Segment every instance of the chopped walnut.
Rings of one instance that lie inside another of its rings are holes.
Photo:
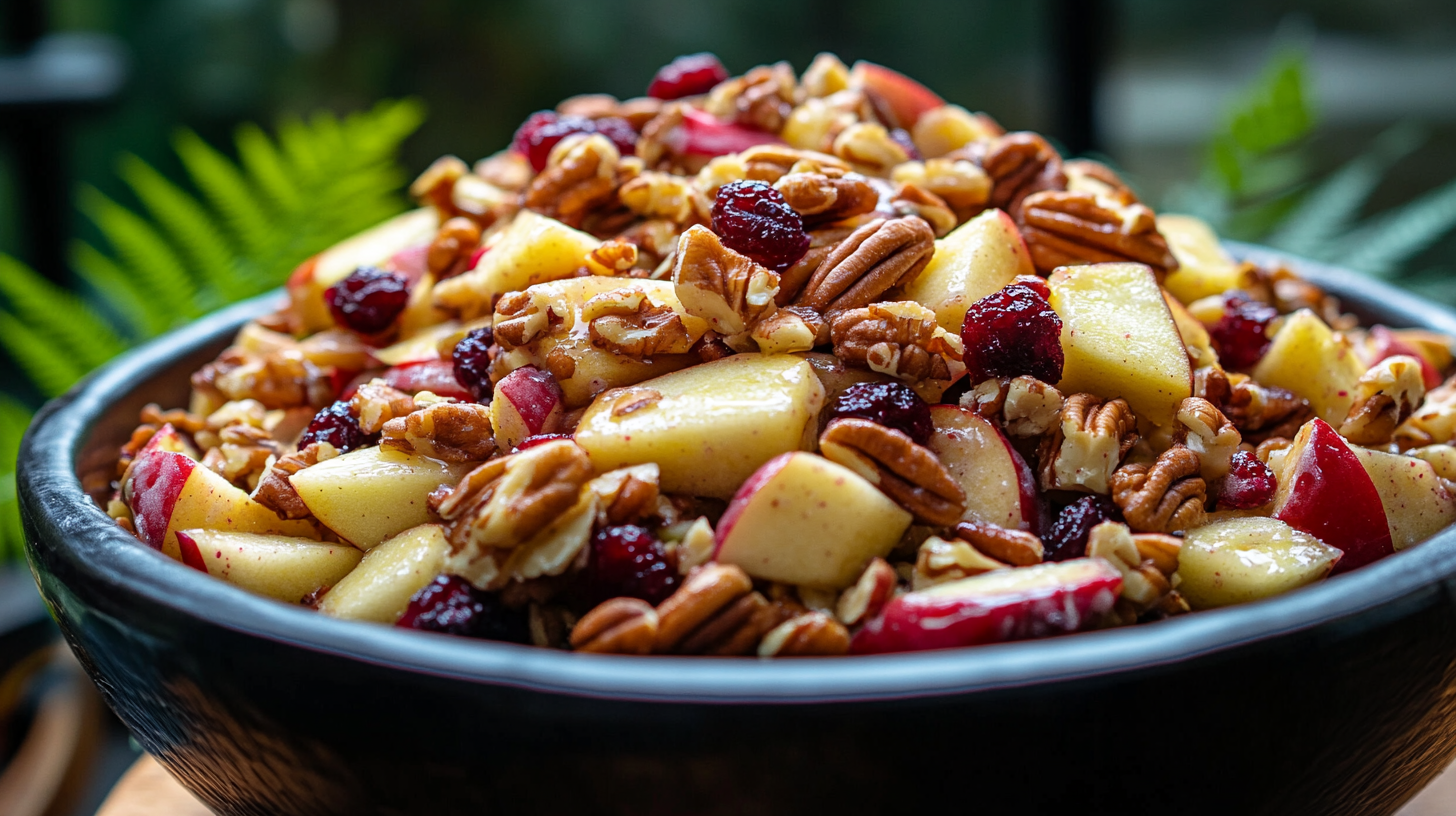
[[[830,151],[839,135],[860,120],[850,105],[840,104],[848,96],[858,101],[862,99],[862,95],[852,91],[835,92],[830,99],[809,98],[792,110],[780,135],[789,144],[796,148],[818,151]]]
[[[786,61],[771,65],[755,67],[740,77],[727,80],[714,87],[703,104],[706,111],[721,119],[731,120],[751,128],[769,133],[779,133],[796,100],[797,81],[792,68]]]
[[[503,190],[520,193],[528,186],[535,172],[525,156],[512,149],[506,149],[477,162],[473,169],[474,174],[489,183]]]
[[[546,167],[531,183],[524,196],[524,206],[578,228],[589,211],[614,200],[618,186],[617,165],[621,158],[617,149],[610,140],[600,134],[578,135],[563,138],[552,150]]]
[[[437,402],[384,423],[382,446],[388,448],[451,462],[485,461],[496,451],[490,418],[488,406],[472,403]]]
[[[615,353],[640,359],[660,354],[680,354],[688,352],[702,333],[690,333],[681,316],[669,306],[654,304],[640,288],[625,288],[594,296],[583,305],[581,319],[588,324],[589,336],[593,345]]]
[[[842,178],[851,171],[850,165],[833,156],[812,150],[799,150],[775,144],[765,144],[751,147],[739,154],[737,159],[742,163],[743,178],[763,181],[773,184],[792,173],[810,173],[838,178]]]
[[[1275,436],[1293,437],[1301,425],[1314,415],[1307,401],[1284,389],[1260,384],[1243,374],[1227,373],[1217,368],[1201,368],[1195,371],[1195,394],[1218,407],[1242,434],[1245,440],[1256,443],[1260,440]]]
[[[1041,484],[1043,489],[1080,490],[1106,494],[1110,489],[1110,480],[1123,458],[1138,440],[1136,420],[1125,400],[1117,399],[1106,402],[1091,394],[1079,393],[1067,397],[1052,434],[1044,439],[1039,450]]]
[[[409,191],[410,197],[421,203],[434,207],[442,221],[456,214],[451,202],[451,195],[456,181],[469,172],[469,167],[457,157],[448,155],[437,159],[411,184]]]
[[[1088,536],[1087,557],[1103,559],[1122,573],[1121,601],[1126,603],[1130,613],[1128,623],[1135,622],[1138,616],[1159,605],[1172,590],[1171,578],[1172,570],[1163,571],[1158,560],[1145,557],[1127,525],[1107,520],[1093,527]],[[1177,567],[1176,554],[1172,563],[1173,570]],[[1167,566],[1166,559],[1161,564]]]
[[[956,214],[942,198],[914,184],[900,184],[896,190],[890,204],[895,213],[902,216],[912,216],[920,218],[930,225],[937,238],[946,236],[959,222]]]
[[[794,172],[780,177],[774,185],[789,206],[798,212],[808,224],[836,221],[874,211],[879,201],[879,191],[864,178],[853,174],[835,177],[820,173]]]
[[[813,310],[796,306],[788,306],[775,311],[770,317],[757,323],[751,332],[751,336],[761,352],[768,354],[796,353],[811,350],[830,341],[830,326],[823,316]]]
[[[861,121],[847,127],[834,139],[832,150],[834,155],[850,163],[856,170],[867,175],[884,178],[889,176],[894,167],[909,160],[910,156],[903,147],[891,137],[887,129],[878,123]]]
[[[1141,532],[1176,532],[1200,526],[1205,520],[1206,482],[1198,475],[1201,468],[1198,454],[1181,445],[1175,445],[1162,453],[1152,465],[1134,464],[1124,465],[1113,474],[1110,483],[1114,502],[1120,507],[1129,526]]]
[[[913,441],[907,434],[866,420],[855,418],[840,418],[830,422],[819,438],[821,452],[825,457],[857,472],[912,514],[922,524],[944,526],[956,523],[965,511],[966,497],[963,489],[934,453]]]
[[[519,191],[500,186],[473,172],[457,180],[451,192],[451,202],[453,209],[463,217],[467,218],[480,230],[485,230],[499,222],[506,222],[516,214],[520,207]],[[529,177],[522,184],[528,183]],[[445,276],[450,276],[447,269]]]
[[[298,495],[289,480],[291,476],[303,469],[340,455],[334,445],[324,442],[311,444],[297,452],[289,454],[275,461],[263,476],[253,493],[252,498],[272,510],[282,519],[300,519],[309,517],[311,512]]]
[[[759,321],[774,313],[779,276],[742,255],[723,246],[716,235],[702,226],[694,226],[683,233],[679,241],[672,276],[678,297],[687,312],[706,321],[711,329],[726,337],[738,335],[750,330]]]
[[[963,357],[963,344],[960,337],[949,333],[939,326],[934,312],[912,301],[873,303],[866,307],[841,312],[834,316],[830,329],[835,354],[847,364],[868,369],[914,383],[926,380],[950,380],[953,376],[952,364]]]
[[[329,370],[318,368],[298,350],[288,350],[257,357],[227,352],[192,376],[194,388],[209,386],[228,400],[254,399],[270,410],[300,406],[323,407],[333,400],[334,392]]]
[[[1179,441],[1199,455],[1201,466],[1201,473],[1205,480],[1211,481],[1227,474],[1232,455],[1239,449],[1242,439],[1235,425],[1208,400],[1197,397],[1190,397],[1183,400],[1176,413],[1176,421],[1181,427],[1177,435]]]
[[[407,393],[386,385],[383,380],[377,378],[357,388],[350,402],[350,409],[358,419],[360,429],[363,433],[371,435],[379,432],[387,422],[398,417],[402,417],[416,410],[415,399]]]
[[[470,218],[456,217],[445,220],[427,250],[426,258],[428,270],[437,276],[445,276],[452,272],[465,271],[456,267],[461,266],[480,243],[481,229],[478,223]]]
[[[963,220],[978,212],[986,206],[991,192],[991,180],[984,170],[969,160],[961,159],[936,158],[923,161],[912,161],[896,166],[890,178],[896,183],[913,186],[935,195],[954,211],[958,220]]]
[[[894,287],[912,281],[929,261],[934,251],[934,232],[925,221],[916,216],[890,219],[874,219],[855,230],[828,254],[795,300],[795,305],[805,306],[825,314],[866,306]]]
[[[934,585],[958,580],[991,571],[1010,568],[1009,564],[997,560],[983,553],[967,542],[959,539],[947,540],[933,535],[924,540],[919,547],[912,577],[912,590],[918,591]]]
[[[1367,446],[1385,445],[1393,440],[1396,430],[1424,400],[1425,388],[1420,361],[1413,357],[1397,355],[1385,359],[1373,366],[1361,376],[1355,387],[1355,400],[1339,430],[1342,435],[1355,444]]]
[[[1057,267],[1093,263],[1131,261],[1149,265],[1161,277],[1179,266],[1164,238],[1158,231],[1152,210],[1141,204],[1122,205],[1115,201],[1080,192],[1045,191],[1029,195],[1023,200],[1021,214],[1022,233],[1038,272],[1048,274]]]
[[[966,147],[974,142],[987,142],[1004,134],[1004,129],[984,113],[973,114],[958,105],[942,105],[926,111],[916,120],[911,132],[913,140],[919,152],[929,159],[935,159]]]
[[[1396,431],[1395,438],[1402,449],[1449,443],[1456,437],[1456,376],[1453,376],[1426,394],[1422,403]]]
[[[586,255],[585,265],[593,275],[607,277],[630,275],[638,260],[639,248],[625,237],[618,237],[604,242]]]
[[[1039,191],[1065,189],[1065,178],[1060,157],[1054,148],[1040,135],[1028,132],[1013,132],[1000,137],[987,144],[979,164],[990,178],[993,185],[987,206],[1004,210],[1019,220],[1023,200],[1028,196]]]
[[[655,171],[647,171],[624,183],[618,192],[620,202],[635,214],[650,218],[663,218],[679,224],[706,223],[711,219],[712,202],[686,177]]]

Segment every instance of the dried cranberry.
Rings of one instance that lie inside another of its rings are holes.
[[[455,378],[459,383],[472,393],[476,400],[482,402],[492,396],[493,389],[488,370],[490,362],[489,349],[493,343],[493,330],[488,326],[473,329],[455,345],[452,355]]]
[[[929,405],[912,389],[900,382],[865,382],[851,385],[836,397],[829,411],[829,418],[852,417],[862,418],[905,433],[919,444],[926,444],[934,430]]]
[[[890,139],[900,146],[907,154],[910,160],[920,160],[922,157],[915,145],[911,136],[907,131],[901,128],[894,128],[889,131],[889,135]]]
[[[663,544],[651,531],[636,525],[621,525],[602,528],[596,532],[592,540],[591,564],[589,568],[590,592],[598,601],[613,597],[634,597],[656,604],[666,599],[677,586],[679,578],[675,560],[669,556]]]
[[[1210,330],[1210,335],[1216,345],[1221,361],[1225,366],[1238,369],[1246,369],[1255,365],[1268,349],[1271,343],[1267,333],[1268,324],[1279,315],[1271,305],[1250,299],[1244,292],[1234,291],[1224,297],[1224,314]]]
[[[1044,561],[1061,561],[1084,556],[1091,529],[1101,522],[1120,519],[1120,511],[1109,497],[1095,494],[1079,498],[1061,511],[1048,534],[1043,537]]]
[[[370,266],[361,266],[348,276],[327,290],[324,297],[336,322],[353,331],[363,334],[376,334],[388,328],[406,307],[410,296],[408,280],[402,275]]]
[[[336,401],[318,412],[306,428],[298,443],[300,450],[315,442],[327,442],[343,453],[368,445],[372,442],[371,437],[362,431],[347,401]]]
[[[1051,293],[1049,286],[1046,279],[1036,275],[1018,275],[1013,279],[1012,283],[1025,285],[1033,289],[1045,299],[1049,300]]]
[[[658,70],[646,91],[649,97],[665,100],[671,100],[706,93],[716,85],[729,77],[728,72],[719,59],[711,53],[702,53],[680,56]]]
[[[524,155],[538,173],[545,168],[551,151],[563,138],[575,134],[602,134],[612,141],[622,154],[634,153],[637,133],[625,119],[610,117],[594,120],[578,116],[562,116],[550,111],[540,111],[531,115],[518,129],[513,139],[513,148]]]
[[[503,606],[496,595],[479,590],[458,576],[441,575],[413,596],[405,612],[397,622],[396,626],[474,638],[521,643],[529,642],[529,629],[525,609],[510,609]]]
[[[1249,451],[1237,451],[1232,456],[1229,470],[1218,498],[1219,508],[1250,509],[1265,505],[1273,499],[1277,486],[1276,480],[1272,470]]]
[[[810,239],[804,230],[801,217],[785,201],[780,193],[767,183],[755,179],[730,182],[719,189],[712,212],[712,228],[721,238],[724,245],[775,271],[782,272],[803,257],[810,245]]]
[[[1014,283],[979,300],[968,309],[963,325],[964,361],[972,382],[980,382],[989,378],[1029,375],[1053,385],[1060,380],[1064,362],[1064,354],[1060,341],[1062,321],[1039,290],[1025,283]]]
[[[529,158],[533,139],[541,128],[554,123],[559,119],[559,115],[553,111],[543,110],[531,114],[518,128],[513,136],[512,147],[515,151]]]

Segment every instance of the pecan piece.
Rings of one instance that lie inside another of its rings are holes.
[[[1043,544],[1038,537],[1026,531],[1010,529],[978,521],[960,521],[955,527],[956,535],[969,543],[981,552],[999,561],[1018,567],[1031,566],[1042,562],[1044,555]]]
[[[1153,211],[1142,204],[1121,205],[1086,192],[1044,191],[1027,196],[1023,201],[1020,219],[1021,230],[1037,270],[1046,275],[1059,266],[1128,261],[1146,264],[1154,269],[1160,279],[1178,266],[1165,238],[1158,232]]]
[[[957,216],[943,199],[931,192],[914,184],[900,184],[890,203],[894,211],[901,216],[914,216],[920,218],[930,225],[936,238],[943,237],[956,227],[958,220]]]
[[[887,178],[894,167],[911,159],[905,148],[893,139],[886,128],[876,122],[861,121],[847,127],[833,140],[832,151],[834,155],[848,162],[857,170],[867,175]]]
[[[582,488],[591,477],[593,470],[585,452],[571,440],[560,440],[533,447],[512,455],[486,462],[468,473],[438,504],[437,513],[449,523],[447,533],[452,545],[451,560],[463,556],[467,560],[487,548],[514,548],[527,541],[577,502]]]
[[[301,351],[290,349],[256,357],[240,352],[228,352],[193,375],[194,388],[202,381],[228,400],[256,400],[269,410],[305,406],[321,409],[332,401],[335,392],[331,380],[332,369],[315,366]]]
[[[707,223],[711,217],[712,202],[685,177],[657,171],[646,171],[624,183],[618,191],[618,197],[622,204],[634,213],[650,218],[663,218],[678,224]]]
[[[702,226],[692,226],[679,239],[672,275],[677,296],[687,312],[706,321],[711,329],[727,337],[742,334],[774,311],[779,279],[778,275],[723,245],[716,235]]]
[[[896,166],[891,176],[892,181],[905,185],[912,185],[936,196],[954,211],[959,221],[968,218],[987,206],[992,186],[991,179],[981,167],[966,159],[935,158],[924,161],[912,161]]]
[[[588,324],[588,333],[592,344],[605,350],[639,359],[649,358],[659,354],[680,354],[688,352],[701,335],[690,333],[681,316],[669,306],[653,304],[641,288],[628,288],[603,293],[588,300],[582,307],[581,319]]]
[[[426,259],[429,271],[438,277],[444,277],[453,272],[464,271],[456,268],[464,263],[479,244],[481,236],[481,229],[477,221],[464,217],[455,217],[447,220],[442,224],[427,250]]]
[[[845,626],[823,612],[814,611],[793,618],[780,624],[763,636],[758,648],[758,656],[763,657],[789,657],[834,656],[848,654],[851,636]]]
[[[635,598],[614,598],[601,603],[581,618],[571,632],[570,645],[576,651],[610,654],[650,654],[656,639],[659,623],[658,613],[650,604]]]
[[[488,406],[472,403],[437,402],[383,424],[383,447],[421,455],[450,462],[485,461],[496,451]]]
[[[312,513],[303,502],[289,480],[291,476],[303,469],[338,455],[338,451],[328,442],[310,444],[301,450],[277,459],[263,476],[253,494],[252,498],[272,510],[282,519],[300,519],[309,517]]]
[[[1262,439],[1276,436],[1293,437],[1304,423],[1315,415],[1308,401],[1284,389],[1260,384],[1244,374],[1224,374],[1227,382],[1227,395],[1222,402],[1209,397],[1205,397],[1219,407],[1241,432],[1245,440],[1256,442]],[[1215,391],[1219,388],[1212,379],[1208,383]]]
[[[1206,482],[1199,475],[1201,467],[1198,454],[1182,445],[1175,445],[1162,453],[1152,465],[1126,464],[1113,473],[1110,483],[1113,501],[1120,507],[1129,526],[1141,532],[1174,532],[1198,527],[1205,522]]]
[[[1425,390],[1420,361],[1412,357],[1397,355],[1382,360],[1363,374],[1355,386],[1355,400],[1339,430],[1342,435],[1355,444],[1369,446],[1383,445],[1391,442],[1398,426],[1409,418],[1416,407],[1424,400]]]
[[[643,519],[656,513],[661,498],[659,481],[660,473],[658,465],[650,463],[613,470],[592,480],[587,486],[598,496],[597,526],[601,527],[638,523]]]
[[[614,200],[618,185],[617,170],[620,154],[611,141],[600,134],[567,136],[552,149],[546,168],[533,180],[524,195],[523,202],[526,207],[575,227],[580,227],[588,212]]]
[[[769,354],[793,353],[811,350],[830,341],[830,326],[823,316],[813,310],[797,306],[788,306],[778,310],[755,326],[751,334],[760,351]]]
[[[992,186],[987,205],[1004,210],[1019,221],[1024,198],[1039,191],[1064,189],[1066,181],[1060,156],[1054,148],[1039,134],[1027,132],[1013,132],[1000,137],[986,146],[980,165],[990,178]]]
[[[1456,437],[1456,376],[1453,376],[1427,394],[1422,404],[1396,431],[1396,440],[1402,449],[1447,443]]]
[[[929,261],[934,251],[934,232],[925,221],[916,216],[890,219],[877,218],[855,230],[828,254],[795,300],[795,305],[806,306],[822,313],[858,308],[868,305],[892,288],[914,279]]]
[[[833,156],[812,150],[801,150],[775,144],[766,144],[751,147],[736,156],[742,167],[742,178],[763,181],[774,184],[790,173],[803,172],[841,178],[850,172],[850,165]]]
[[[770,65],[758,66],[739,77],[727,80],[714,87],[703,104],[708,112],[721,119],[735,121],[750,128],[768,133],[779,133],[793,107],[797,88],[797,81],[792,68],[786,61]]]
[[[875,618],[891,598],[898,584],[898,578],[894,569],[882,558],[873,558],[854,584],[840,595],[835,608],[836,615],[844,624],[852,626]]]
[[[1139,203],[1139,199],[1120,177],[1110,168],[1100,162],[1083,159],[1075,159],[1064,163],[1063,168],[1067,178],[1066,189],[1073,192],[1083,192],[1114,201],[1121,205],[1125,206]]]
[[[958,522],[965,511],[966,496],[960,485],[932,451],[918,444],[902,432],[859,418],[840,418],[830,422],[819,438],[821,450],[826,457],[859,473],[912,514],[920,523],[936,526],[947,526]]]
[[[446,155],[437,159],[417,178],[410,184],[409,196],[422,204],[433,206],[440,215],[441,221],[457,214],[451,202],[453,188],[456,182],[469,172],[469,167],[460,159],[454,156]]]
[[[774,608],[760,593],[753,591],[751,579],[738,567],[710,562],[687,575],[677,590],[657,607],[659,625],[654,650],[658,653],[735,655],[749,654],[756,648],[763,635],[780,622]]]
[[[1188,447],[1199,455],[1202,475],[1207,480],[1217,479],[1227,474],[1231,458],[1242,442],[1241,436],[1233,423],[1208,400],[1198,397],[1188,397],[1181,402],[1175,417],[1180,427],[1175,435],[1175,441]]]
[[[934,585],[958,580],[991,571],[1010,568],[1010,565],[992,558],[973,547],[970,543],[959,539],[948,540],[932,535],[919,546],[913,572],[912,589],[918,591]]]
[[[1168,566],[1167,558],[1153,559],[1142,554],[1143,545],[1131,534],[1127,525],[1113,521],[1105,521],[1093,527],[1088,536],[1087,556],[1104,560],[1121,572],[1123,579],[1118,609],[1113,610],[1126,623],[1135,622],[1138,616],[1160,605],[1172,591],[1171,578],[1172,570],[1164,571],[1163,567]],[[1176,570],[1176,549],[1171,566]]]
[[[350,401],[350,409],[358,419],[360,429],[363,433],[371,435],[379,432],[388,421],[405,416],[415,411],[417,407],[414,398],[408,394],[385,384],[383,380],[377,378],[359,387]]]
[[[896,377],[913,383],[928,380],[947,380],[952,378],[951,362],[960,360],[964,354],[961,337],[949,333],[939,326],[934,312],[914,302],[871,303],[868,307],[848,310],[834,316],[830,329],[835,355],[848,364]]]
[[[1063,395],[1056,388],[1028,375],[1023,375],[1012,379],[988,379],[969,390],[960,400],[960,406],[977,413],[985,418],[999,421],[1009,435],[1023,438],[1040,436],[1054,428],[1060,421],[1064,400]]]
[[[783,176],[773,185],[781,194],[787,204],[801,215],[807,224],[819,224],[841,220],[873,211],[879,203],[879,193],[865,178],[855,175],[834,177],[820,173],[794,172]]]
[[[1104,402],[1093,394],[1079,393],[1067,397],[1052,434],[1044,439],[1039,449],[1040,477],[1043,489],[1080,490],[1106,494],[1109,490],[1109,481],[1123,458],[1138,440],[1136,419],[1125,400],[1119,399]]]

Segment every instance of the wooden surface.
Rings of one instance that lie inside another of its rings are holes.
[[[143,756],[124,776],[98,812],[97,816],[211,816],[211,812],[170,777],[166,771],[149,756]],[[1456,816],[1456,765],[1452,766],[1429,787],[1412,800],[1396,816]]]

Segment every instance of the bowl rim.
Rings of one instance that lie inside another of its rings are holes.
[[[107,412],[113,396],[165,370],[200,346],[229,337],[243,321],[277,305],[280,295],[273,292],[215,313],[131,351],[105,366],[41,409],[24,438],[18,463],[17,488],[27,526],[27,556],[38,575],[36,548],[45,547],[90,584],[110,585],[170,614],[190,616],[240,634],[340,657],[437,677],[565,695],[644,702],[789,704],[890,700],[1028,687],[1149,669],[1230,650],[1353,617],[1408,596],[1441,589],[1441,582],[1456,576],[1456,526],[1370,566],[1273,599],[1140,625],[1044,640],[891,655],[841,657],[830,660],[778,660],[605,656],[443,636],[332,618],[262,597],[202,574],[136,542],[83,492],[75,469],[93,424]],[[1283,263],[1339,296],[1363,300],[1397,321],[1456,335],[1456,313],[1356,273],[1250,245],[1227,242],[1236,257],[1263,263]]]

